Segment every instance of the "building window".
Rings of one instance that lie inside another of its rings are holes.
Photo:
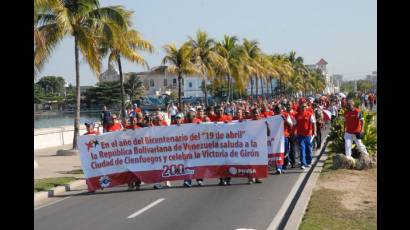
[[[173,82],[173,86],[176,86],[177,85],[177,81],[174,77]]]
[[[166,88],[167,84],[167,79],[165,77],[164,81],[164,85]]]
[[[192,88],[192,82],[189,82],[189,88]]]
[[[154,80],[152,78],[150,81],[150,87],[154,87]]]

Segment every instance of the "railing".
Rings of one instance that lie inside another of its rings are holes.
[[[34,150],[60,146],[70,144],[72,144],[73,139],[74,135],[74,130],[73,126],[63,126],[59,127],[48,128],[36,129],[34,131]],[[79,135],[85,134],[86,130],[84,126],[80,126]],[[102,133],[102,126],[101,128],[98,122],[96,126],[100,128],[99,129],[100,133]]]

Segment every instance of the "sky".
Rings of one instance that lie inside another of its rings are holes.
[[[134,11],[133,20],[133,28],[138,30],[146,40],[150,41],[156,49],[155,54],[141,53],[151,67],[160,65],[164,55],[163,46],[169,43],[174,43],[178,46],[187,41],[188,36],[195,37],[197,30],[204,30],[214,39],[221,40],[225,34],[238,36],[240,40],[244,38],[257,40],[263,52],[270,54],[277,53],[287,53],[294,50],[298,56],[303,57],[305,64],[314,64],[323,57],[328,63],[328,73],[333,74],[344,74],[344,80],[361,79],[373,71],[377,71],[377,0],[222,0],[100,0],[100,6],[122,5],[126,8]],[[57,46],[50,59],[43,69],[39,76],[62,76],[69,83],[75,85],[74,42],[73,38],[67,37]],[[91,72],[85,61],[81,57],[80,66],[81,85],[94,85],[97,81],[96,75]],[[141,66],[123,60],[123,72],[137,72],[146,70]],[[102,73],[107,69],[107,59],[103,59]]]

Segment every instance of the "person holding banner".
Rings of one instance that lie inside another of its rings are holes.
[[[167,123],[163,120],[162,119],[162,115],[157,111],[156,115],[153,120],[152,126],[167,126]],[[159,183],[155,184],[154,184],[153,188],[155,189],[159,189],[162,188],[162,185]],[[169,188],[171,187],[171,185],[170,181],[166,181],[165,184],[166,187]]]
[[[252,120],[259,120],[263,118],[260,113],[259,108],[253,108],[252,113]],[[248,183],[249,184],[253,184],[254,182],[258,183],[262,183],[262,180],[258,178],[249,178]]]
[[[300,107],[298,112],[295,117],[296,121],[296,125],[297,139],[299,144],[300,154],[301,165],[301,169],[306,169],[304,168],[309,167],[312,161],[313,153],[312,144],[314,136],[316,136],[316,121],[314,115],[307,107],[306,101],[302,97],[299,101],[300,103]]]
[[[224,112],[222,107],[221,106],[217,106],[216,110],[216,114],[213,119],[211,118],[210,117],[211,121],[215,122],[222,122],[227,123],[231,121],[232,119],[229,115],[225,115],[223,114]],[[227,185],[231,185],[231,177],[228,177],[224,178],[220,178],[219,186]]]
[[[284,121],[284,137],[285,153],[284,160],[285,160],[284,164],[283,169],[286,170],[288,165],[289,165],[291,160],[290,159],[292,158],[294,163],[294,156],[292,157],[290,157],[290,136],[292,132],[293,126],[292,118],[290,112],[290,105],[286,104],[284,105],[286,109],[281,112],[281,115]],[[277,174],[281,174],[283,170],[279,170],[278,169]],[[293,162],[292,166],[294,164]]]
[[[176,125],[178,125],[178,126],[184,123],[193,123],[200,124],[202,121],[203,120],[197,117],[196,116],[195,110],[192,108],[188,114],[186,119],[182,121],[182,116],[179,116],[180,119],[179,120],[177,116],[177,121]],[[190,179],[186,180],[184,180],[183,186],[186,187],[192,187],[192,180]],[[201,178],[196,180],[199,187],[203,185],[203,179]]]
[[[107,128],[107,131],[110,132],[112,132],[122,130],[122,126],[119,120],[115,114],[114,114],[111,116],[112,122]]]
[[[96,132],[95,129],[95,123],[93,122],[86,122],[85,124],[87,131],[84,135],[99,135],[98,129]]]

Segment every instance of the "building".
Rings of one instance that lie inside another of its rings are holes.
[[[135,73],[140,77],[143,82],[144,86],[146,90],[146,95],[154,96],[158,96],[164,94],[169,94],[173,91],[178,92],[178,76],[170,74],[166,72],[166,66],[158,66],[150,69],[151,70]],[[181,91],[183,97],[203,97],[204,95],[201,89],[201,85],[202,81],[199,76],[195,75],[196,76],[183,76],[182,80],[182,84]]]
[[[372,90],[373,92],[377,92],[377,71],[373,71],[372,74],[368,75],[366,75],[366,80],[371,81],[372,85]]]
[[[306,65],[308,69],[313,70],[319,69],[325,77],[325,79],[326,85],[323,93],[328,94],[336,93],[339,91],[339,87],[335,86],[335,85],[332,80],[330,75],[328,74],[327,70],[327,66],[328,62],[326,62],[322,57],[316,64],[308,65]]]
[[[340,90],[343,80],[343,75],[339,74],[335,74],[331,76],[331,80],[335,88],[335,93],[341,92],[340,91]]]

